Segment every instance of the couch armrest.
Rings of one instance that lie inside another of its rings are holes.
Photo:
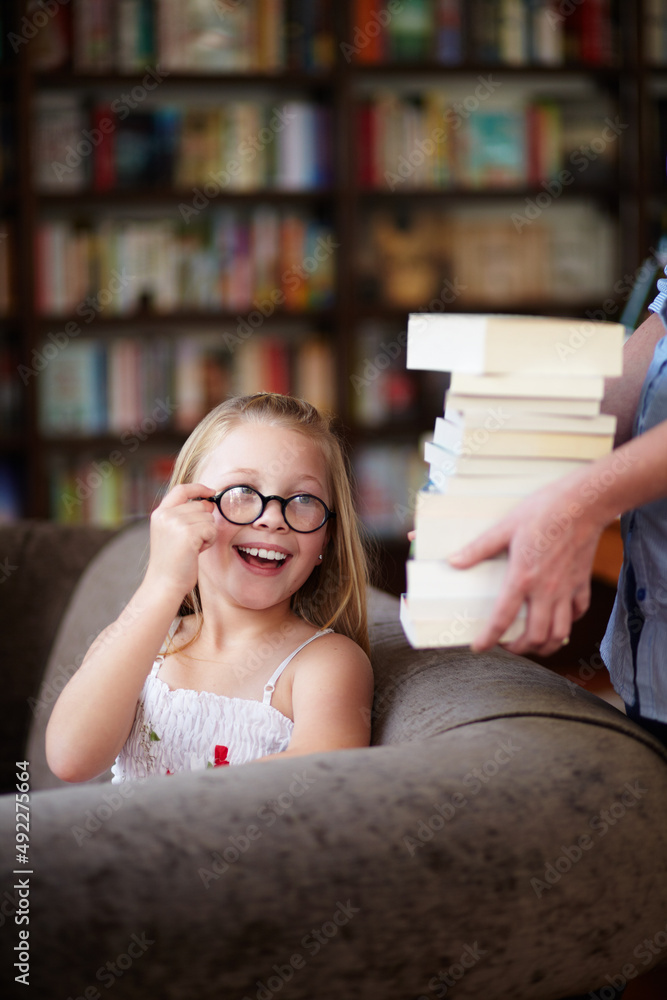
[[[667,766],[653,750],[622,733],[581,721],[523,716],[483,721],[398,745],[354,749],[156,778],[120,786],[91,785],[37,792],[31,798],[30,940],[32,944],[30,984],[37,996],[83,996],[94,985],[115,983],[107,963],[116,963],[123,998],[168,997],[172,1000],[283,997],[292,1000],[396,1000],[443,995],[441,973],[454,968],[457,996],[478,1000],[549,1000],[598,988],[636,957],[643,940],[664,932],[667,882]],[[10,871],[15,821],[13,795],[0,800],[0,859]],[[10,969],[17,932],[0,935],[0,960]],[[11,921],[13,904],[10,890],[2,910]]]
[[[46,762],[45,749],[45,730],[54,704],[61,690],[80,665],[87,650],[99,632],[116,619],[140,583],[147,563],[149,539],[148,521],[143,519],[117,532],[86,566],[74,590],[57,632],[38,691],[30,700],[31,718],[26,754],[31,764],[32,785],[36,790],[67,785],[51,772]],[[111,780],[109,771],[93,780],[98,782]]]
[[[76,526],[69,527],[48,522],[21,521],[0,525],[0,554],[2,561],[0,584],[0,662],[3,666],[3,686],[7,700],[0,737],[0,790],[6,791],[14,788],[14,762],[24,754],[32,713],[29,700],[37,693],[55,635],[73,591],[85,567],[115,533],[110,529]]]

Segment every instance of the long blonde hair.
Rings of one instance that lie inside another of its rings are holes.
[[[318,628],[331,627],[354,640],[366,653],[370,653],[367,624],[366,589],[369,579],[368,562],[361,535],[361,527],[354,508],[348,462],[340,439],[333,429],[331,419],[303,400],[284,395],[263,392],[229,399],[210,411],[189,436],[177,458],[169,485],[170,489],[179,484],[197,481],[197,471],[208,454],[240,423],[278,425],[305,434],[319,446],[328,472],[331,506],[336,515],[328,521],[329,540],[323,551],[322,561],[291,599],[291,609],[302,618]],[[198,588],[185,597],[181,611],[198,615],[198,635],[203,619]]]

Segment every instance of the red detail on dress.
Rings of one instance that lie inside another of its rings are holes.
[[[228,747],[216,744],[215,748],[214,767],[225,766],[229,766],[230,762],[226,759],[228,755]]]

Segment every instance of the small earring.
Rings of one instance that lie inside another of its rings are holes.
[[[323,556],[321,553],[318,557],[318,560],[321,561],[322,561]]]

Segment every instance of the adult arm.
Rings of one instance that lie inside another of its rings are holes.
[[[523,501],[496,525],[449,559],[452,564],[462,569],[509,549],[509,563],[502,589],[487,625],[472,647],[477,651],[491,648],[514,620],[523,602],[527,602],[528,615],[525,630],[508,648],[517,653],[532,651],[545,655],[554,652],[569,634],[572,621],[582,616],[590,603],[590,583],[593,561],[602,529],[623,512],[667,495],[667,420],[595,462],[534,493]]]
[[[605,380],[605,392],[601,405],[602,412],[615,415],[618,419],[614,446],[618,447],[631,439],[632,427],[646,373],[652,359],[656,343],[665,335],[665,329],[659,316],[652,312],[649,318],[627,339],[623,353],[623,375],[617,378]]]

